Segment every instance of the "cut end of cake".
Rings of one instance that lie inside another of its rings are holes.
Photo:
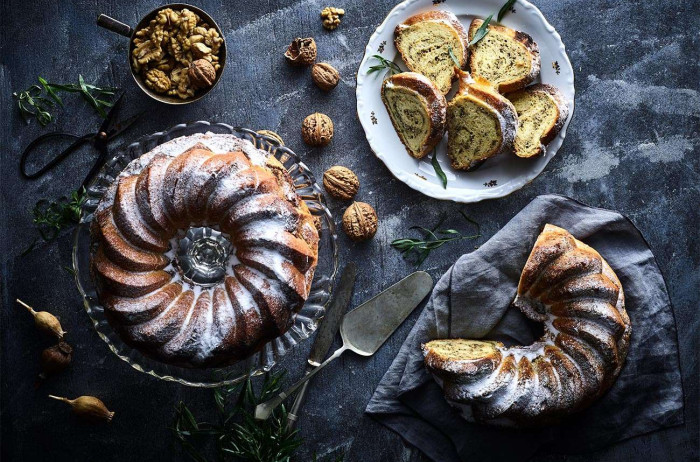
[[[493,372],[498,366],[502,358],[499,348],[503,346],[500,342],[459,339],[443,339],[431,341],[421,346],[424,356],[426,366],[435,375],[446,380],[475,380]]]
[[[484,358],[497,353],[496,342],[461,339],[444,339],[440,340],[433,340],[423,345],[424,356],[429,353],[440,356],[445,359],[450,360],[459,360],[466,361]]]

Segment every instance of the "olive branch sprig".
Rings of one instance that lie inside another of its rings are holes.
[[[485,19],[481,25],[477,30],[468,45],[470,47],[477,43],[487,35],[489,31],[488,27],[494,15],[495,14],[491,14]],[[517,0],[508,0],[500,9],[497,15],[497,21],[500,22],[503,18],[512,8],[516,1]]]
[[[177,440],[188,455],[197,462],[205,462],[209,460],[202,452],[209,440],[215,440],[219,461],[289,462],[302,442],[296,430],[289,431],[286,426],[287,412],[284,406],[277,408],[268,420],[262,422],[255,420],[253,413],[255,406],[275,396],[282,389],[284,372],[267,374],[259,392],[255,392],[249,376],[243,384],[221,387],[214,390],[214,399],[217,410],[218,417],[216,422],[198,421],[190,409],[182,401],[177,405],[172,430]]]
[[[73,191],[68,197],[64,196],[54,201],[43,199],[38,201],[32,210],[33,221],[43,239],[47,241],[51,241],[57,236],[60,231],[69,226],[76,223],[80,220],[81,208],[86,198],[86,192],[84,187],[80,190]]]
[[[435,226],[430,229],[420,226],[413,226],[408,229],[413,230],[417,230],[423,234],[422,239],[414,238],[404,238],[393,240],[390,245],[401,252],[405,259],[414,261],[416,268],[420,266],[433,250],[437,249],[448,243],[468,239],[475,239],[481,236],[479,224],[461,211],[459,212],[465,220],[476,227],[476,234],[468,235],[462,233],[454,229],[439,229],[446,217],[444,215]]]
[[[368,69],[367,74],[370,74],[375,72],[379,72],[385,69],[389,75],[393,75],[397,73],[401,73],[402,71],[398,65],[392,61],[388,60],[380,55],[376,54],[371,57],[379,60],[379,64],[373,65]]]
[[[41,126],[46,126],[55,119],[51,111],[57,106],[64,106],[60,93],[79,93],[102,118],[106,118],[106,110],[114,104],[108,100],[116,95],[118,89],[110,87],[100,87],[86,83],[82,75],[79,75],[78,84],[61,84],[51,83],[42,77],[38,77],[39,84],[32,85],[25,90],[13,93],[13,97],[17,100],[18,107],[23,118],[28,122],[34,117]]]

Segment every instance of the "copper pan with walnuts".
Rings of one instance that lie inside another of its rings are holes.
[[[148,96],[160,102],[174,105],[187,104],[198,100],[210,92],[218,83],[225,68],[226,60],[226,44],[224,36],[219,26],[210,15],[198,7],[183,3],[174,3],[160,6],[146,14],[134,28],[103,14],[99,15],[97,25],[131,39],[127,58],[134,81]],[[191,28],[206,26],[202,35],[193,30],[186,34],[182,34],[182,41],[175,40],[172,44],[160,42],[173,38],[163,33],[163,28],[151,28],[152,24],[165,21],[166,28],[170,25],[168,15],[163,13],[165,9],[177,13],[188,10],[187,18],[181,18],[182,26],[189,26],[195,15],[199,20]],[[170,54],[188,53],[187,57],[183,58],[182,63],[188,60],[191,54],[191,62],[205,58],[210,61],[215,72],[212,79],[211,69],[207,68],[203,69],[201,64],[189,73],[189,66],[173,65],[167,58],[158,54],[165,48]],[[144,71],[141,67],[145,57],[145,62],[159,60],[159,64]],[[194,85],[190,85],[190,75],[195,75],[201,79]],[[191,43],[185,41],[199,35],[203,37],[201,42],[197,36]],[[140,59],[133,59],[137,46]],[[217,56],[217,60],[212,60],[212,52]],[[184,50],[180,42],[185,42]]]

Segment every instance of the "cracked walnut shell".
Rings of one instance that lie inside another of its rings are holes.
[[[366,203],[362,202],[353,202],[346,210],[342,217],[343,227],[345,232],[352,241],[361,241],[371,239],[376,233],[378,226],[378,217],[373,207]]]
[[[333,166],[326,171],[323,176],[323,185],[330,195],[337,198],[345,200],[351,200],[357,193],[360,185],[359,180],[353,171],[343,166]]]
[[[336,87],[340,80],[339,72],[331,65],[327,63],[317,63],[312,66],[311,74],[313,82],[320,88],[325,91],[329,91]]]
[[[292,41],[285,53],[285,57],[289,63],[295,66],[305,66],[313,64],[315,62],[317,54],[317,49],[315,41],[313,38],[297,38]]]
[[[311,146],[321,147],[329,144],[333,137],[334,133],[334,128],[332,120],[327,115],[320,113],[315,113],[306,117],[302,124],[302,137],[305,143]]]

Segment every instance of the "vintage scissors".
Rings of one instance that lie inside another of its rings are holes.
[[[29,144],[22,154],[20,161],[20,170],[23,177],[29,179],[39,178],[54,168],[71,154],[84,144],[93,143],[94,147],[99,151],[99,155],[90,171],[83,181],[81,188],[86,186],[97,173],[107,159],[109,142],[132,125],[143,113],[140,113],[118,122],[115,121],[123,100],[123,94],[115,103],[97,132],[81,136],[68,133],[57,132],[41,135]],[[26,172],[26,163],[32,151],[50,141],[56,139],[68,139],[76,140],[36,172],[30,173]]]

